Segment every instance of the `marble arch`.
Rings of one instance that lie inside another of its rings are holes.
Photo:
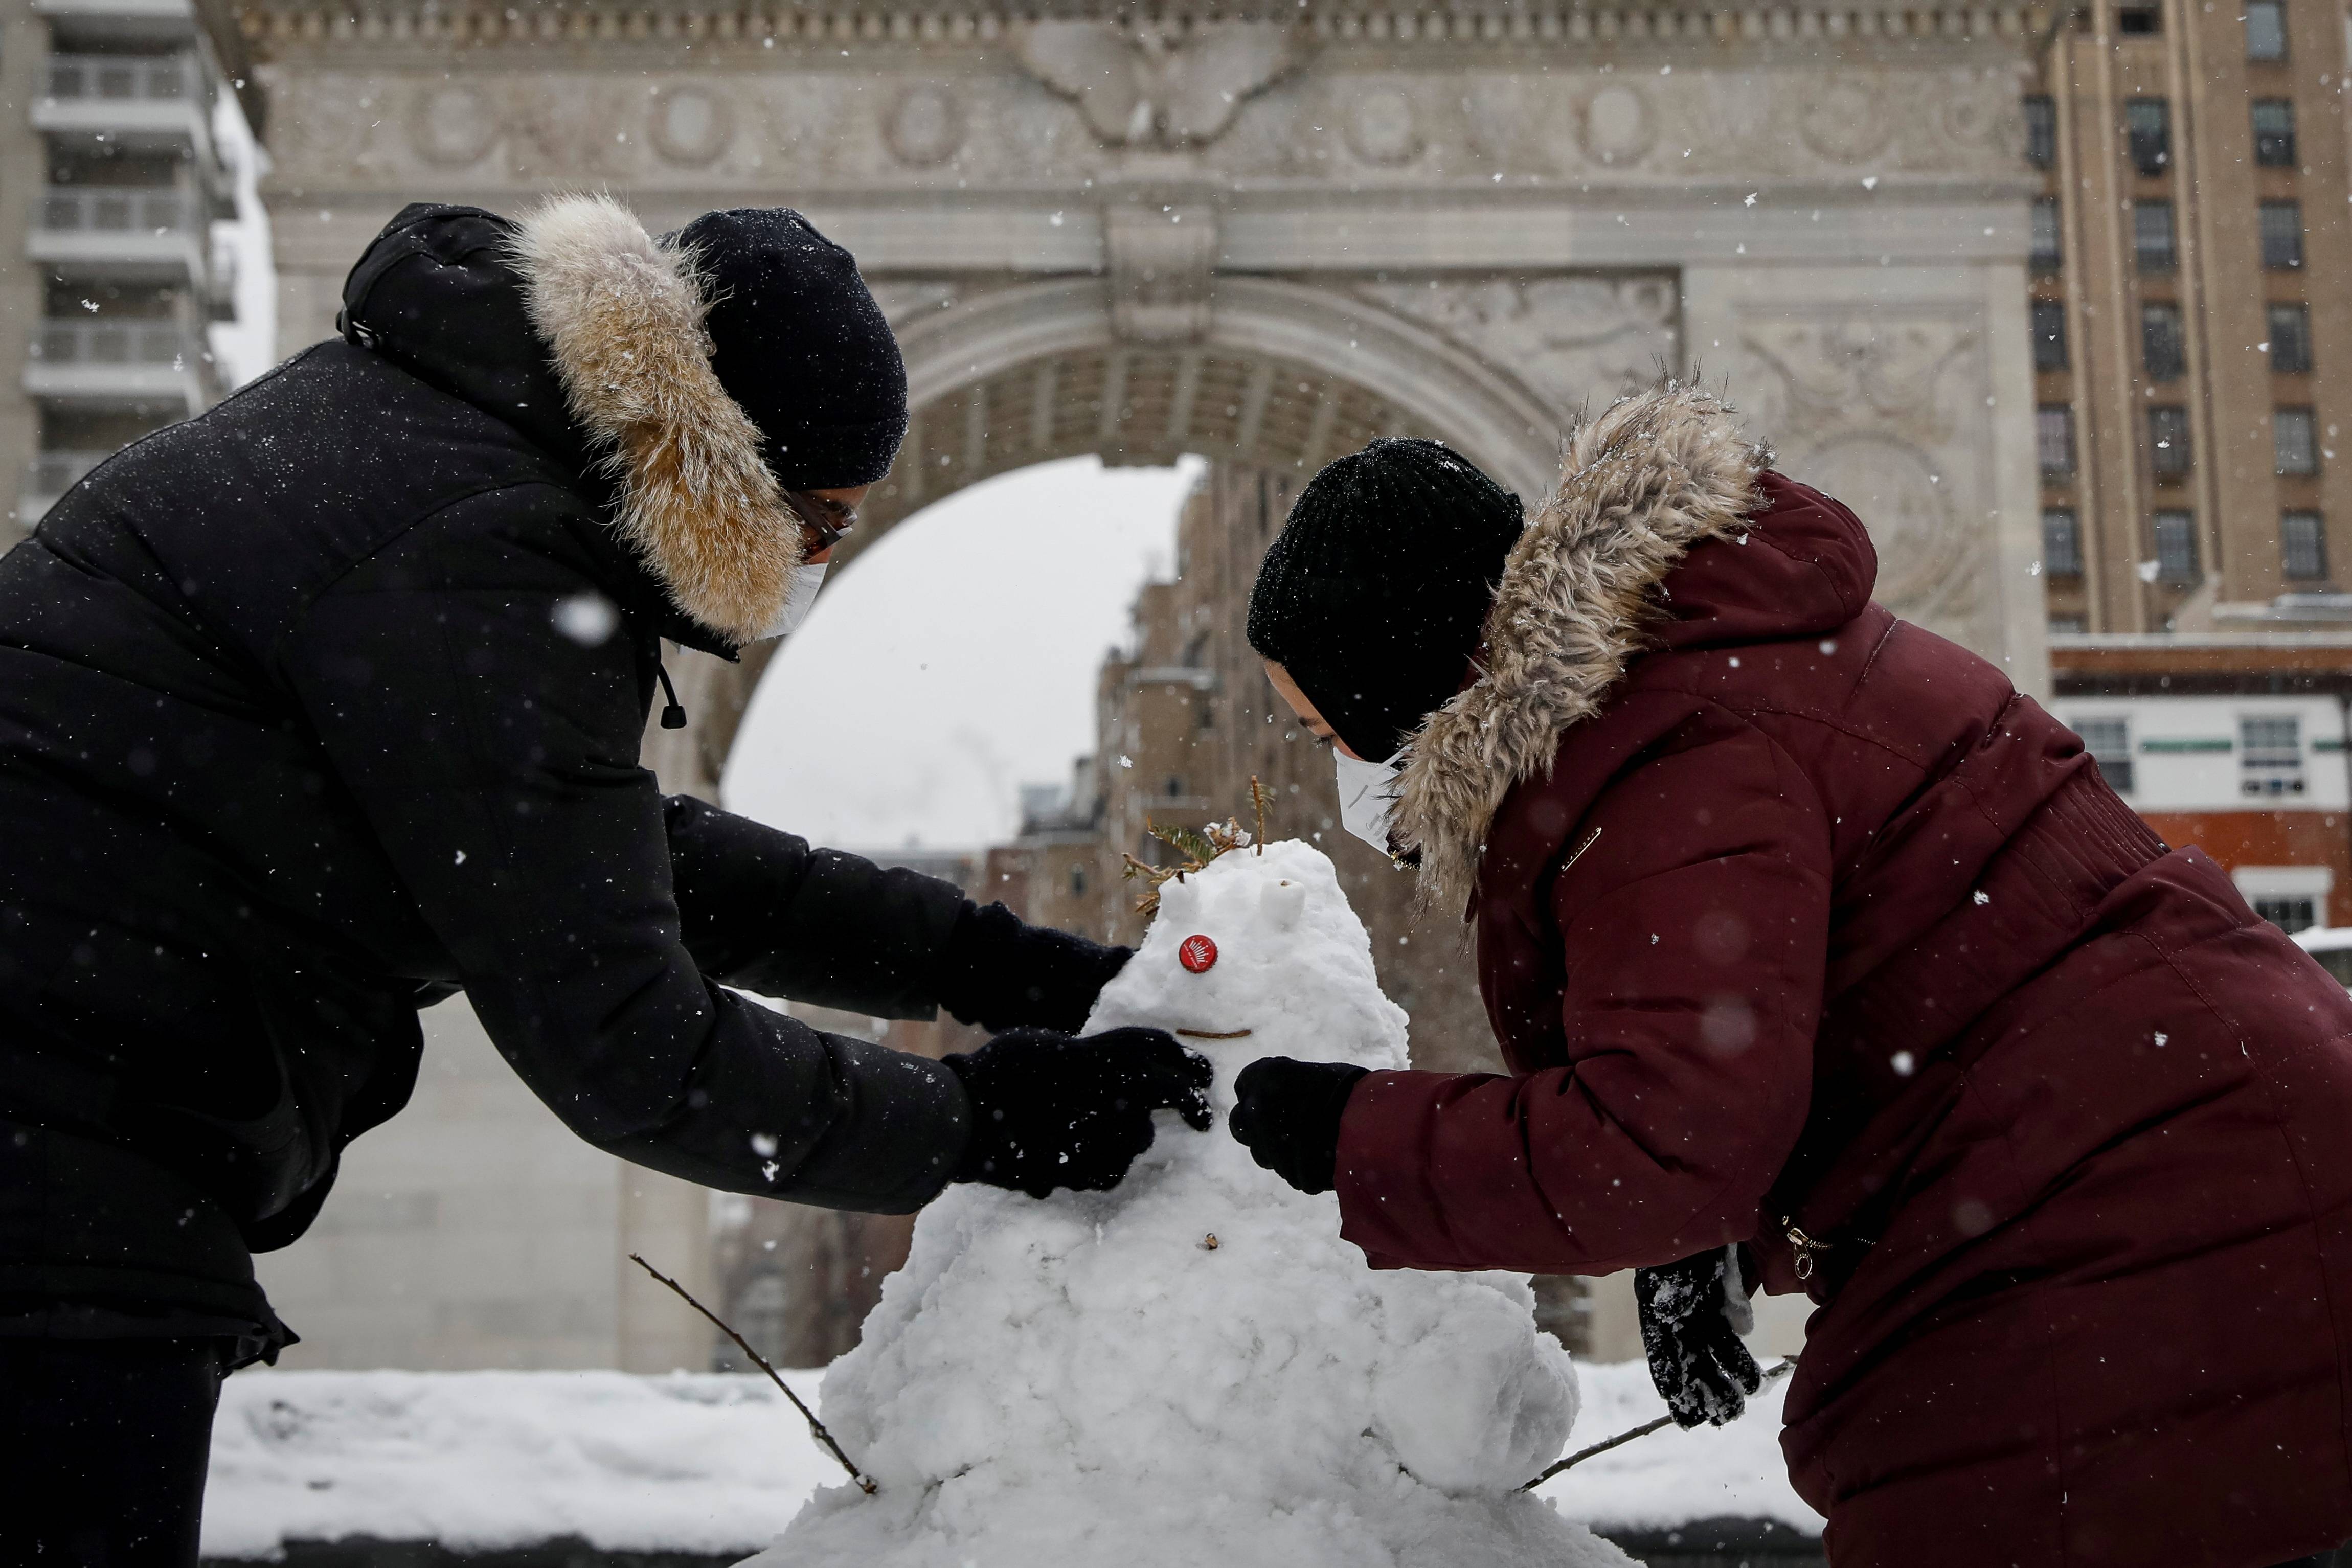
[[[218,0],[236,16],[265,92],[282,350],[327,335],[344,272],[373,231],[408,200],[459,200],[510,212],[557,188],[608,188],[665,227],[716,205],[791,203],[854,250],[906,340],[919,402],[916,440],[872,516],[883,525],[982,475],[1074,451],[1150,462],[1187,450],[1308,466],[1383,429],[1444,435],[1525,495],[1541,489],[1559,433],[1579,405],[1667,369],[1724,383],[1789,469],[1844,495],[1874,529],[1890,606],[2000,661],[2028,690],[2046,684],[2026,282],[2036,176],[2022,161],[2025,60],[2053,17],[2045,0]],[[672,789],[713,789],[761,662],[680,664],[694,724],[652,736],[646,755]],[[704,1195],[626,1171],[615,1226],[703,1281]],[[709,1351],[660,1293],[633,1279],[614,1285],[623,1366],[698,1364]],[[354,1231],[352,1266],[380,1249]]]
[[[1874,527],[1890,604],[2002,661],[2029,689],[2044,679],[2024,277],[2034,180],[2022,162],[2021,70],[2044,12],[2032,5],[1930,0],[1314,0],[1271,9],[1218,0],[232,0],[268,92],[283,346],[325,333],[343,269],[384,215],[418,196],[512,208],[556,187],[607,187],[665,225],[718,204],[793,202],[854,249],[904,336],[917,388],[917,441],[873,516],[883,524],[979,476],[1072,451],[1147,462],[1189,450],[1312,464],[1383,428],[1442,434],[1525,494],[1545,484],[1559,431],[1579,404],[1666,369],[1722,381],[1790,466],[1842,488]],[[730,741],[750,668],[695,673],[707,720],[655,750],[675,784],[707,788]]]

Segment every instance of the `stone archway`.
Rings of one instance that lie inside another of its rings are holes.
[[[231,0],[266,91],[282,349],[328,334],[344,272],[382,222],[410,199],[467,201],[511,212],[554,189],[609,188],[664,228],[716,205],[793,204],[856,253],[907,342],[919,423],[894,486],[873,499],[871,533],[975,478],[1074,451],[1144,463],[1194,449],[1276,466],[1311,465],[1385,428],[1439,434],[1527,497],[1547,483],[1556,437],[1580,403],[1666,370],[1725,383],[1793,471],[1835,484],[1876,530],[1890,606],[1998,660],[2025,689],[2046,685],[2025,287],[2032,196],[2019,97],[2046,5],[1927,0],[1312,0],[1254,12],[1207,0],[1139,8],[1093,0],[1009,6],[995,0]],[[693,725],[652,734],[646,756],[674,789],[714,786],[764,654],[733,666],[681,662]],[[625,1364],[671,1365],[673,1308],[630,1279],[617,1289]],[[630,1177],[617,1224],[624,1237],[692,1231],[701,1195]]]
[[[1549,338],[1552,384],[1542,390],[1433,323],[1370,298],[1289,278],[1219,280],[1200,333],[1158,340],[1123,333],[1119,300],[1100,280],[877,282],[908,361],[912,419],[898,465],[861,507],[865,523],[836,560],[845,567],[903,518],[973,483],[1034,464],[1088,454],[1119,465],[1166,465],[1187,454],[1305,475],[1379,435],[1420,434],[1445,441],[1532,503],[1554,477],[1562,404],[1611,397],[1678,358],[1671,280],[1640,275],[1557,279],[1549,288],[1495,278],[1416,290],[1436,322],[1498,317]],[[754,690],[775,650],[755,646],[735,664],[687,654],[672,669],[692,719],[685,731],[648,730],[647,758],[671,789],[713,795]]]

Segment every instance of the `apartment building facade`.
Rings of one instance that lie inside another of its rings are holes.
[[[238,97],[242,40],[205,0],[7,0],[0,12],[0,363],[15,370],[0,377],[0,496],[6,499],[0,549],[30,529],[55,499],[105,456],[145,433],[203,410],[225,391],[209,329],[236,314],[236,256],[219,226],[236,220],[236,172],[216,132],[224,105],[239,116],[258,99]]]
[[[2288,925],[2352,922],[2352,848],[2345,772],[2346,718],[2352,697],[2352,146],[2344,112],[2348,31],[2342,9],[2314,0],[2251,0],[2219,7],[2178,0],[2083,0],[2054,20],[2025,110],[2026,153],[2046,182],[2034,211],[2030,308],[2053,706],[2089,740],[2109,779],[2171,841],[2199,843],[2228,866],[2260,909]]]

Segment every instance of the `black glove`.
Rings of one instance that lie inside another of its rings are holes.
[[[1249,1149],[1255,1162],[1306,1194],[1329,1191],[1334,1184],[1340,1119],[1351,1092],[1369,1070],[1349,1063],[1303,1061],[1270,1056],[1243,1068],[1234,1082],[1237,1103],[1228,1120],[1232,1136]]]
[[[1756,1393],[1763,1381],[1758,1365],[1742,1341],[1729,1312],[1731,1301],[1746,1301],[1748,1288],[1737,1276],[1737,1248],[1717,1248],[1669,1265],[1636,1270],[1634,1283],[1643,1341],[1654,1383],[1678,1427],[1722,1426],[1744,1413],[1746,1396]]]
[[[943,948],[935,982],[937,1001],[957,1019],[996,1031],[1031,1025],[1073,1033],[1083,1026],[1101,989],[1126,965],[1132,950],[1124,946],[1108,947],[1055,928],[1027,925],[1000,903],[983,906],[967,902]]]
[[[971,1106],[971,1137],[952,1180],[982,1182],[1043,1198],[1055,1189],[1110,1190],[1154,1140],[1153,1111],[1173,1109],[1196,1131],[1207,1131],[1213,1121],[1205,1092],[1214,1075],[1212,1064],[1161,1030],[1128,1027],[1081,1039],[1042,1029],[1021,1029],[1001,1035],[975,1052],[943,1058],[963,1086]]]

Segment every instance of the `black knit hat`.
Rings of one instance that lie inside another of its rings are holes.
[[[900,351],[881,310],[859,275],[853,256],[789,208],[718,210],[698,217],[669,239],[693,251],[713,302],[707,319],[717,378],[765,436],[764,455],[781,484],[789,488],[821,489],[876,483],[887,473],[908,424],[907,379]]]
[[[1435,441],[1384,438],[1323,468],[1302,491],[1259,570],[1248,608],[1246,636],[1255,652],[1281,664],[1350,749],[1370,761],[1391,758],[1424,717],[1460,690],[1509,549],[1525,526],[1520,502],[1466,460]]]

